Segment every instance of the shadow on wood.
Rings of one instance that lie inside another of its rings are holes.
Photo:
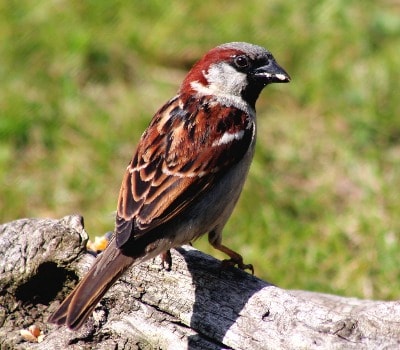
[[[42,219],[22,219],[0,226],[0,325],[0,348],[43,349],[182,349],[325,349],[329,348],[352,349],[398,348],[400,344],[400,303],[363,300],[302,291],[286,291],[237,269],[221,270],[219,261],[187,245],[172,252],[173,263],[171,271],[165,271],[157,259],[132,268],[114,285],[100,302],[93,315],[79,332],[73,332],[63,327],[48,324],[46,320],[94,261],[94,257],[85,250],[87,235],[83,227],[83,219],[79,216],[69,216],[60,220]],[[45,335],[42,343],[30,343],[21,338],[20,331],[33,324],[38,325]]]
[[[253,295],[264,288],[268,286],[268,284],[236,268],[222,269],[220,262],[196,250],[187,247],[177,249],[184,259],[186,263],[186,268],[190,273],[194,289],[194,301],[190,320],[187,320],[190,327],[209,339],[213,339],[214,343],[224,346],[224,340],[228,335],[232,327],[234,328],[240,317],[241,313]],[[252,345],[246,339],[252,339],[252,330],[247,328],[246,324],[236,336],[243,338],[236,345],[234,341],[235,337],[231,337],[230,347],[247,348]],[[198,335],[188,337],[188,349],[198,349]],[[268,308],[261,311],[265,315],[269,313]]]

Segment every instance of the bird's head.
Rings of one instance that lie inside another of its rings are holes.
[[[180,89],[180,93],[189,93],[203,95],[210,95],[220,99],[242,101],[249,104],[253,107],[260,93],[265,86],[272,83],[285,83],[290,81],[290,77],[283,68],[279,66],[270,52],[262,47],[244,42],[233,42],[224,44],[212,49],[201,58],[193,67],[187,75]]]

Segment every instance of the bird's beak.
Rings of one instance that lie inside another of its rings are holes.
[[[260,67],[255,70],[254,75],[256,78],[261,80],[264,84],[277,83],[285,83],[290,82],[291,79],[289,75],[275,60],[271,60],[267,65]]]

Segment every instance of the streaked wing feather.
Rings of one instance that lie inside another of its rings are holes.
[[[121,188],[117,213],[116,235],[117,245],[120,247],[132,237],[138,237],[175,217],[191,204],[202,193],[212,188],[219,176],[242,158],[250,146],[254,131],[254,125],[250,116],[238,109],[230,109],[210,101],[205,100],[200,102],[189,99],[184,104],[181,99],[176,98],[171,101],[155,115],[150,125],[143,135],[135,155],[126,171]],[[217,122],[209,117],[210,103],[219,113]],[[207,108],[197,109],[199,105]]]

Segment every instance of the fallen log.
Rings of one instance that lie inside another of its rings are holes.
[[[170,271],[163,269],[158,259],[144,263],[129,270],[109,291],[101,301],[90,319],[78,333],[47,323],[47,318],[88,269],[96,257],[86,250],[87,237],[81,216],[75,215],[56,220],[50,219],[20,219],[0,226],[0,349],[236,349],[396,349],[400,347],[400,303],[357,299],[304,291],[286,290],[277,287],[235,268],[222,269],[219,261],[189,246],[185,246],[172,251],[173,264]],[[21,336],[21,331],[34,324],[41,330],[42,336],[31,338]]]

